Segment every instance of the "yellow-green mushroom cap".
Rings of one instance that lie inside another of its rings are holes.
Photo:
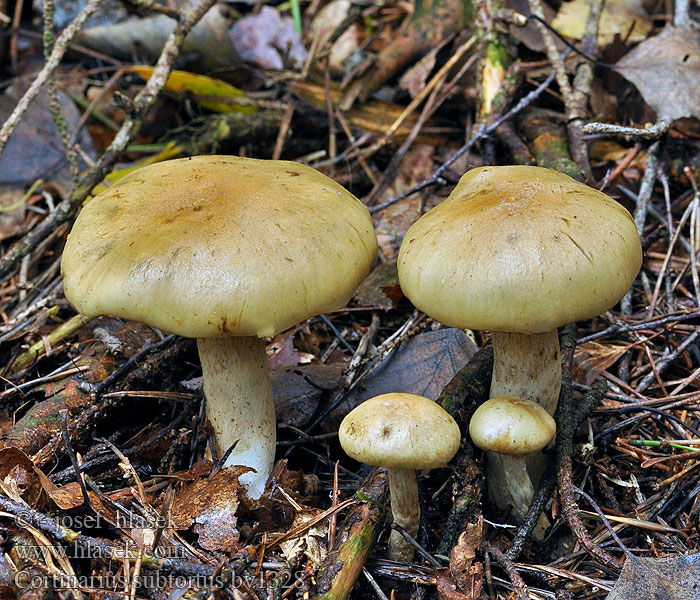
[[[345,452],[352,458],[366,464],[398,469],[430,469],[446,465],[458,450],[460,442],[460,430],[454,419],[437,403],[422,396],[403,393],[388,393],[368,399],[350,412],[343,420],[339,429],[339,440]]]
[[[398,272],[402,290],[415,306],[443,324],[455,327],[531,334],[552,331],[560,326],[595,316],[610,308],[624,296],[638,273],[642,259],[641,244],[632,218],[624,207],[604,194],[554,170],[527,166],[498,166],[472,169],[464,175],[448,198],[423,216],[409,228],[403,240],[398,257]]]
[[[378,250],[369,212],[359,200],[340,185],[312,168],[294,162],[259,160],[229,156],[200,156],[157,163],[137,170],[91,200],[80,212],[66,244],[61,264],[66,298],[85,315],[107,314],[140,321],[170,332],[197,339],[227,336],[270,336],[310,317],[342,307],[368,272]]]
[[[518,456],[541,450],[553,439],[556,433],[556,423],[550,414],[541,406],[531,400],[509,396],[488,399],[476,409],[470,421],[469,430],[473,442],[478,448],[503,454]]]

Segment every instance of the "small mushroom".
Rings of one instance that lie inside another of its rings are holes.
[[[401,289],[415,306],[446,326],[492,331],[494,365],[490,397],[513,396],[532,399],[554,414],[561,385],[561,363],[557,328],[600,314],[624,297],[640,268],[642,259],[641,244],[632,217],[622,205],[602,193],[553,170],[527,166],[499,166],[474,168],[463,176],[448,198],[412,224],[402,241],[397,264]],[[514,501],[499,495],[497,502],[502,510]],[[542,461],[528,460],[534,471],[542,470]]]
[[[489,490],[494,500],[497,495],[503,495],[513,500],[516,514],[522,519],[526,514],[534,492],[531,480],[527,470],[526,456],[544,449],[556,435],[556,424],[552,416],[540,405],[530,400],[511,396],[490,399],[478,407],[470,420],[469,431],[473,443],[478,447],[487,451],[488,463],[487,469]]]
[[[343,420],[339,429],[339,440],[345,452],[352,458],[366,464],[386,467],[388,471],[393,521],[415,539],[418,531],[420,516],[416,470],[434,468],[446,465],[459,448],[460,440],[459,427],[451,416],[435,402],[422,396],[403,393],[390,393],[371,398],[352,410]],[[389,543],[389,558],[402,562],[411,562],[415,548],[397,531],[392,531]]]
[[[91,200],[79,214],[65,248],[61,264],[66,298],[84,315],[111,315],[140,321],[169,332],[196,338],[203,371],[207,411],[220,455],[238,441],[225,465],[246,465],[256,470],[240,477],[252,499],[261,496],[274,461],[276,442],[275,412],[263,339],[311,317],[343,306],[368,272],[378,249],[369,213],[362,203],[339,184],[311,168],[294,162],[257,160],[227,156],[200,156],[154,164],[137,170]]]

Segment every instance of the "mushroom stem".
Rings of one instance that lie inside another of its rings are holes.
[[[494,352],[494,364],[492,382],[490,390],[490,397],[513,396],[532,400],[542,406],[553,416],[557,404],[561,385],[561,358],[558,334],[556,330],[550,332],[530,335],[521,333],[493,332],[492,341]]]
[[[402,528],[415,540],[418,532],[420,517],[420,510],[416,475],[414,469],[387,468],[393,521]],[[392,530],[389,542],[389,558],[394,561],[407,563],[412,560],[414,553],[414,548],[398,530]]]
[[[275,410],[264,343],[259,337],[227,337],[210,339],[198,338],[197,343],[204,379],[203,386],[206,399],[206,412],[214,432],[214,437],[220,456],[237,441],[236,446],[226,461],[225,466],[240,465],[251,467],[256,471],[243,474],[238,480],[246,487],[249,498],[257,499],[261,496],[274,463],[276,444],[276,431]]]
[[[554,331],[536,334],[493,332],[494,364],[490,397],[513,396],[533,400],[553,415],[557,405],[561,384],[561,358],[558,332]],[[546,458],[540,451],[529,453],[524,459],[489,452],[489,473],[488,482],[491,496],[501,510],[511,505],[521,521],[528,509],[534,494],[533,483],[538,483],[547,462]],[[546,527],[547,519],[542,516],[533,535],[536,539]]]
[[[519,522],[524,520],[534,495],[534,489],[528,470],[528,463],[525,456],[518,456],[508,455],[487,450],[487,480],[491,500],[503,511],[511,504]],[[536,541],[543,539],[545,532],[549,526],[549,522],[545,515],[541,514],[536,525],[531,534]]]

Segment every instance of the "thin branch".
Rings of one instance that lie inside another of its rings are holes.
[[[536,16],[535,23],[544,43],[547,56],[554,70],[559,88],[566,106],[570,105],[572,91],[564,64],[563,58],[556,45],[554,36],[546,25],[543,6],[540,0],[528,0],[530,11]]]
[[[669,367],[687,348],[697,340],[700,335],[700,328],[697,329],[690,335],[670,354],[657,362],[655,372],[653,371],[645,376],[636,388],[636,391],[641,394],[656,380],[656,376],[659,375]]]
[[[556,441],[558,472],[558,489],[562,512],[568,524],[576,538],[589,554],[606,566],[613,569],[619,570],[622,565],[620,561],[594,542],[581,520],[579,508],[574,495],[573,472],[573,443],[575,418],[573,412],[573,400],[570,381],[562,380],[562,389],[557,412],[557,437]],[[606,383],[601,380],[594,388],[600,395],[604,394]]]
[[[582,132],[587,135],[606,134],[631,139],[656,140],[660,138],[670,128],[670,120],[661,118],[648,128],[642,129],[622,126],[613,124],[594,122],[582,126]]]
[[[134,100],[131,113],[125,120],[113,141],[97,163],[74,190],[71,196],[63,200],[52,213],[48,216],[27,235],[13,246],[0,260],[0,279],[6,278],[17,266],[23,257],[35,249],[40,242],[59,225],[69,220],[97,183],[101,181],[121,156],[127,146],[140,129],[144,114],[150,109],[158,95],[165,85],[186,37],[198,21],[216,1],[214,0],[203,0],[191,9],[185,9],[181,19],[167,39],[157,64],[149,80]],[[56,42],[51,57],[52,65],[55,57],[61,55],[58,50],[67,46],[71,36],[66,37],[78,20],[77,19],[63,32]],[[48,62],[42,71],[44,83],[52,71]],[[79,17],[91,7],[95,8],[101,0],[91,0]],[[7,128],[12,129],[16,124],[8,127],[12,114],[0,133]],[[20,102],[27,98],[28,91]],[[21,117],[22,109],[16,118]],[[35,87],[36,81],[29,90]],[[18,106],[13,113],[17,113]],[[84,19],[78,24],[82,25]]]
[[[86,21],[97,9],[102,0],[88,0],[86,6],[62,32],[56,40],[49,57],[45,65],[17,104],[8,118],[0,129],[0,156],[21,118],[28,108],[31,102],[38,94],[57,68],[74,36],[78,33]]]
[[[148,81],[134,99],[131,114],[127,117],[110,145],[87,176],[73,194],[73,202],[82,202],[90,192],[93,187],[102,180],[123,153],[127,146],[140,129],[144,114],[150,109],[158,95],[165,85],[175,62],[179,55],[185,39],[191,30],[207,11],[215,4],[216,0],[203,0],[195,4],[193,8],[184,10],[173,32],[168,36],[158,61]]]
[[[552,73],[534,90],[521,99],[514,107],[488,126],[483,124],[466,144],[464,145],[434,172],[432,176],[400,194],[385,202],[370,208],[369,213],[374,214],[426,188],[443,183],[442,175],[452,164],[472,148],[477,141],[493,132],[504,122],[511,118],[529,105],[548,88],[556,76]]]
[[[593,79],[593,64],[587,60],[583,60],[578,65],[574,76],[572,92],[570,102],[567,106],[568,119],[567,128],[570,141],[572,155],[575,161],[584,174],[588,183],[593,184],[594,180],[590,165],[587,149],[583,139],[582,122],[587,113],[587,107]],[[592,0],[585,32],[583,40],[584,52],[590,56],[597,54],[598,47],[597,40],[599,25],[604,0]]]
[[[584,498],[591,506],[599,517],[611,536],[622,550],[627,557],[633,556],[633,555],[620,539],[610,524],[609,520],[606,517],[599,506],[588,493],[573,485],[573,491]]]
[[[700,311],[694,311],[689,313],[668,315],[634,324],[626,325],[621,322],[616,322],[609,326],[605,329],[579,339],[577,343],[580,345],[586,342],[608,336],[642,330],[646,330],[661,325],[694,319],[700,317]]]
[[[510,558],[490,543],[486,542],[483,547],[483,550],[492,556],[495,561],[505,570],[509,578],[513,588],[513,596],[515,600],[528,600],[530,596],[527,586],[518,572]]]

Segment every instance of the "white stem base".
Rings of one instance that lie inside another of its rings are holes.
[[[256,499],[262,495],[268,477],[273,467],[276,447],[276,431],[275,410],[264,343],[258,337],[231,337],[214,339],[198,339],[197,343],[204,377],[203,387],[206,399],[206,413],[213,429],[218,452],[220,457],[237,441],[236,446],[226,461],[225,466],[242,465],[254,468],[255,472],[244,473],[239,480],[246,487],[249,498]]]
[[[407,532],[412,538],[416,539],[419,527],[420,513],[416,475],[414,470],[387,468],[393,521]],[[399,531],[393,530],[390,535],[388,555],[390,559],[398,562],[411,563],[415,549]]]

